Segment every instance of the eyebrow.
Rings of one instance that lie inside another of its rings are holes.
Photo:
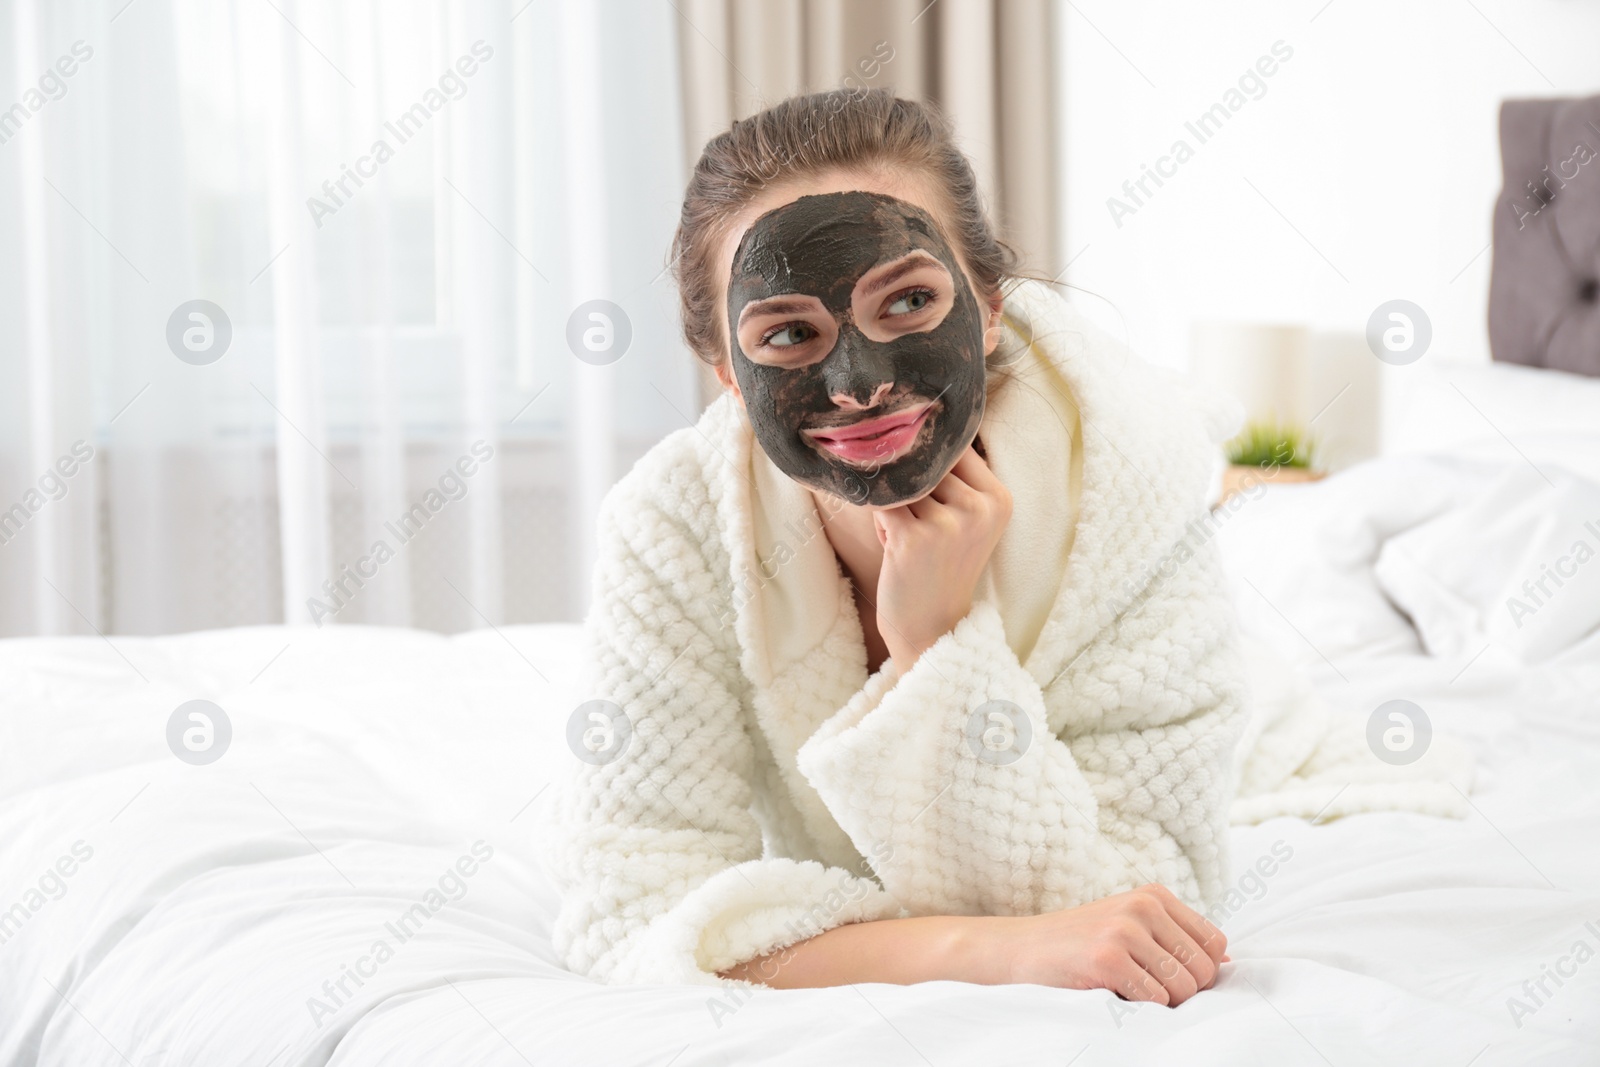
[[[889,287],[909,273],[926,266],[935,266],[943,270],[945,266],[930,253],[922,249],[916,249],[911,252],[899,263],[888,270],[865,289],[862,295],[869,297]]]
[[[815,301],[780,296],[747,303],[740,315],[739,322],[741,328],[752,316],[768,314],[800,314],[815,310]]]
[[[944,265],[925,249],[914,249],[865,289],[862,296],[869,297],[889,287],[911,272],[924,267],[932,266],[945,270]],[[815,310],[814,303],[780,296],[747,303],[739,316],[740,327],[753,316],[771,314],[798,314]]]

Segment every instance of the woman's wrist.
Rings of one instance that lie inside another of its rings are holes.
[[[890,658],[893,662],[898,673],[902,676],[908,673],[915,665],[924,650],[918,649],[908,645],[902,645],[898,649],[890,648]]]
[[[970,603],[964,611],[950,619],[946,625],[935,624],[925,628],[924,632],[912,633],[887,624],[880,614],[878,622],[891,658],[899,665],[902,674],[908,672],[918,659],[943,638],[953,633],[961,623],[971,615],[974,605]]]
[[[1011,979],[1010,962],[1000,950],[995,934],[998,924],[1017,921],[1008,917],[988,916],[948,916],[951,925],[944,937],[940,969],[948,979],[976,984],[1007,984]]]
[[[720,972],[725,977],[757,982],[776,988],[809,988],[861,982],[901,984],[946,980],[998,985],[1008,980],[1009,967],[993,949],[993,924],[1010,920],[1001,918],[958,916],[927,916],[867,921],[844,925]]]
[[[893,640],[886,637],[885,641],[891,657],[902,675],[910,671],[915,664],[937,641],[944,633],[931,637],[912,638],[902,634],[895,634]]]

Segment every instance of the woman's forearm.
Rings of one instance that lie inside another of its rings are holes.
[[[862,982],[905,984],[944,979],[980,982],[985,980],[969,949],[972,918],[959,916],[928,916],[849,923],[720,972],[723,977],[756,982],[780,989],[825,987]]]
[[[1150,884],[1071,908],[1032,916],[932,916],[870,921],[844,925],[721,972],[722,977],[761,983],[774,988],[810,988],[865,982],[900,984],[947,980],[984,984],[1026,983],[1078,989],[1106,988],[1129,1000],[1151,1001],[1176,1006],[1214,983],[1226,956],[1227,939],[1221,930],[1163,886]]]

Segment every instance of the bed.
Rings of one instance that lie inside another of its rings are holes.
[[[1565,219],[1559,198],[1526,238],[1498,232],[1490,333],[1519,366],[1418,364],[1405,371],[1389,454],[1316,484],[1264,488],[1228,511],[1217,532],[1246,631],[1296,664],[1333,712],[1365,726],[1385,703],[1403,698],[1477,755],[1462,819],[1394,811],[1268,821],[1233,828],[1231,888],[1218,914],[1233,955],[1214,987],[1175,1009],[1122,1001],[1110,992],[951,983],[740,993],[700,987],[606,987],[564,970],[550,944],[556,897],[534,856],[580,692],[576,626],[510,626],[455,635],[350,626],[263,627],[165,636],[0,640],[0,1065],[168,1067],[454,1064],[1130,1064],[1600,1064],[1600,585],[1600,560],[1582,565],[1507,639],[1499,600],[1563,551],[1563,537],[1600,527],[1600,379],[1587,338],[1594,294],[1578,284],[1566,306],[1519,317],[1506,242],[1573,247],[1539,231]],[[1525,167],[1507,160],[1507,197],[1520,190]],[[1551,129],[1575,117],[1545,108]]]
[[[22,1065],[537,1063],[678,1064],[859,1062],[952,1064],[1277,1063],[1573,1064],[1600,1061],[1600,632],[1534,665],[1498,655],[1431,655],[1391,605],[1366,598],[1383,540],[1418,526],[1416,484],[1441,485],[1433,510],[1445,515],[1521,460],[1410,455],[1378,460],[1317,485],[1271,489],[1231,515],[1219,532],[1247,627],[1302,662],[1323,698],[1357,718],[1396,696],[1425,706],[1436,730],[1466,740],[1480,759],[1466,819],[1389,812],[1323,820],[1277,819],[1233,830],[1233,892],[1222,916],[1233,958],[1215,987],[1177,1009],[1123,1002],[1109,992],[939,983],[731,995],[707,988],[605,987],[564,971],[548,940],[555,899],[532,853],[574,708],[579,635],[575,626],[504,627],[454,635],[366,627],[264,627],[151,638],[10,639],[0,650],[0,940],[0,1063]],[[171,726],[176,712],[200,699],[222,709],[199,756]],[[1325,551],[1330,515],[1370,536],[1366,561]]]

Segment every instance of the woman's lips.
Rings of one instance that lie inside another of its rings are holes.
[[[932,407],[931,402],[890,415],[841,426],[802,431],[815,446],[848,463],[859,465],[883,465],[893,461],[912,449]]]

